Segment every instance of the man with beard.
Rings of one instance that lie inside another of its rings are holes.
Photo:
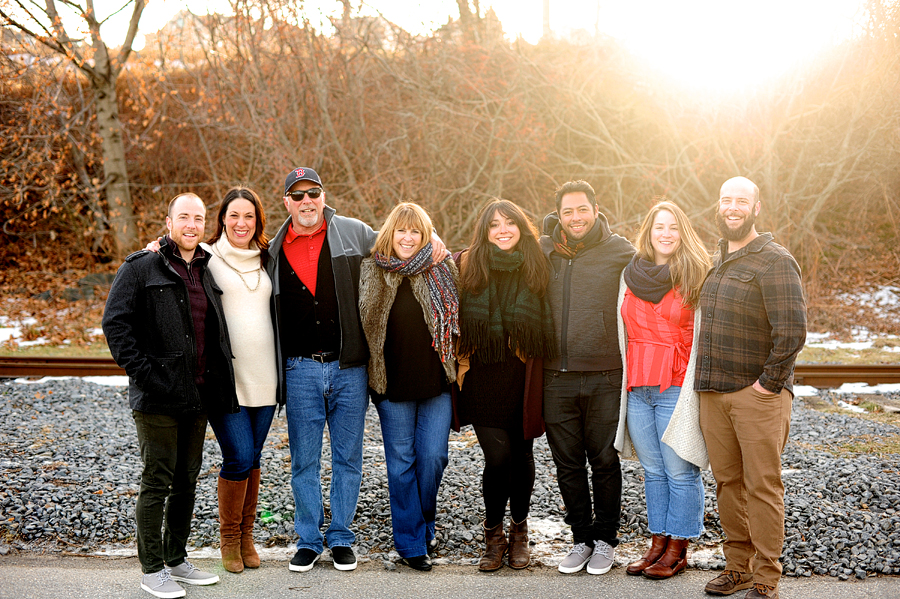
[[[774,242],[771,233],[757,233],[754,222],[761,206],[758,187],[746,177],[735,177],[722,184],[715,220],[722,238],[700,295],[701,324],[699,331],[695,389],[700,392],[700,422],[716,483],[720,522],[727,538],[723,545],[727,570],[705,586],[707,594],[728,595],[753,587],[745,597],[778,599],[777,586],[783,568],[779,562],[784,538],[784,486],[781,477],[781,454],[786,443],[790,424],[794,362],[806,339],[806,309],[799,266],[787,250]]]
[[[555,193],[559,223],[541,239],[541,247],[551,264],[552,270],[547,292],[556,331],[557,357],[544,360],[543,412],[548,440],[557,471],[557,479],[566,509],[566,521],[572,528],[574,545],[557,567],[564,574],[575,573],[586,567],[588,573],[598,575],[608,572],[613,565],[621,505],[622,477],[615,439],[624,427],[624,418],[620,418],[623,361],[619,350],[616,312],[620,275],[636,251],[629,241],[611,232],[606,216],[600,212],[593,188],[585,180],[564,183]]]

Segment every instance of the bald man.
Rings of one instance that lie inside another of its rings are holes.
[[[198,246],[204,232],[206,208],[198,195],[181,193],[170,202],[166,223],[168,231],[157,253],[144,250],[130,255],[119,269],[108,296],[102,323],[112,356],[129,376],[129,401],[137,431],[143,469],[136,507],[138,557],[143,571],[141,588],[157,598],[185,597],[185,591],[177,582],[205,586],[218,582],[218,575],[202,572],[186,560],[186,551],[209,411],[238,411],[230,346],[219,291],[207,266],[210,255]]]
[[[723,545],[727,570],[705,586],[706,593],[714,595],[729,595],[748,588],[747,599],[778,598],[777,586],[783,569],[779,561],[784,540],[784,487],[781,477],[781,455],[788,437],[791,413],[794,361],[805,343],[807,314],[799,266],[790,253],[774,241],[771,233],[758,233],[754,222],[761,209],[759,188],[746,177],[734,177],[721,186],[715,221],[721,235],[713,266],[702,288],[699,307],[701,318],[695,388],[700,394],[700,421],[717,487],[719,517],[726,539]]]

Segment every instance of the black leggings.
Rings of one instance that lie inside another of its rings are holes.
[[[510,507],[510,516],[514,522],[521,522],[528,516],[535,477],[535,468],[533,452],[533,439],[525,440],[520,426],[515,430],[478,426],[473,426],[485,458],[485,465],[482,478],[482,489],[486,512],[485,527],[492,528],[501,523],[505,514],[507,501]]]

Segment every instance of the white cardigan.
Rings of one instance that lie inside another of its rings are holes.
[[[674,411],[661,440],[669,446],[683,459],[704,470],[709,466],[708,454],[699,421],[699,395],[694,389],[698,342],[700,327],[700,310],[695,310],[694,337],[683,383]],[[620,404],[620,429],[617,433],[614,446],[624,457],[632,456],[632,443],[626,426],[622,426],[627,416],[627,333],[621,311],[627,287],[624,281],[624,271],[620,280],[617,315],[619,345],[623,363],[623,374]]]
[[[272,286],[269,276],[260,264],[260,249],[235,249],[223,234],[212,247],[203,242],[202,247],[213,255],[208,264],[216,282],[223,291],[222,301],[231,344],[237,396],[240,405],[248,408],[276,405],[277,377],[274,330],[271,318],[270,305]]]

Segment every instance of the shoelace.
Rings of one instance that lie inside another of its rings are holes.
[[[189,576],[193,571],[198,569],[194,566],[194,565],[187,560],[183,562],[187,569],[185,576]]]
[[[575,545],[570,553],[577,553],[582,556],[586,554],[589,550],[585,543],[579,543]]]
[[[771,586],[760,583],[756,583],[754,584],[756,592],[762,595],[769,596],[775,588],[774,586]]]
[[[157,575],[159,582],[159,587],[170,581],[171,579],[168,569],[164,568],[164,569],[157,573]]]
[[[610,550],[611,552],[611,546],[604,542],[597,542],[594,549],[594,553],[599,553],[606,557],[611,559]]]
[[[731,570],[725,570],[724,575],[732,581],[735,585],[739,584],[743,582],[743,578],[740,572]]]

